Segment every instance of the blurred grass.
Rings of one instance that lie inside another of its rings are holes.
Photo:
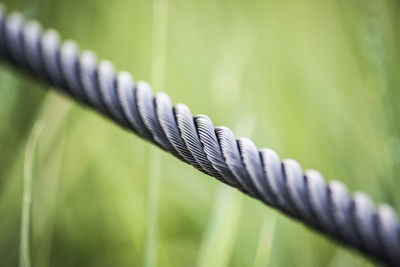
[[[400,200],[395,188],[400,188],[400,128],[397,122],[400,117],[400,86],[399,21],[400,4],[396,1],[266,1],[212,0],[196,1],[169,0],[163,80],[154,90],[168,93],[174,103],[187,103],[193,114],[202,113],[211,117],[216,125],[226,125],[232,129],[243,128],[238,134],[253,138],[258,147],[272,147],[283,157],[295,158],[305,168],[317,168],[326,178],[343,181],[352,190],[366,191],[376,202],[387,202],[399,210]],[[33,182],[31,252],[33,266],[141,266],[147,253],[146,238],[148,207],[148,169],[145,156],[148,144],[103,118],[39,84],[6,66],[1,66],[0,77],[0,187],[0,258],[3,266],[17,266],[22,194],[22,179],[25,144],[35,121],[40,120],[47,126],[39,143]],[[134,73],[136,80],[154,81],[153,1],[140,0],[58,0],[4,1],[10,9],[23,11],[30,17],[43,22],[44,26],[58,29],[63,37],[77,40],[82,47],[96,51],[100,57],[114,61],[117,68]],[[236,237],[223,243],[231,247],[224,260],[228,266],[371,266],[364,258],[335,244],[246,196],[242,196],[236,226],[226,223]],[[162,166],[160,177],[157,246],[157,266],[194,266],[200,258],[206,229],[215,208],[221,185],[163,152],[158,152]],[[211,261],[215,256],[210,249],[205,259]],[[229,215],[236,215],[233,206]]]
[[[29,137],[25,152],[24,163],[24,170],[23,174],[24,178],[22,207],[20,235],[20,248],[19,267],[31,267],[30,252],[30,230],[31,222],[30,224],[31,211],[32,189],[32,176],[35,152],[36,147],[41,133],[43,129],[43,125],[38,120],[35,124]]]
[[[158,240],[159,216],[160,186],[161,180],[160,173],[162,168],[161,153],[157,148],[148,143],[147,148],[147,160],[146,164],[148,176],[148,197],[147,226],[145,252],[144,266],[149,267],[157,266],[158,252]],[[167,0],[153,0],[153,7],[152,38],[152,55],[151,84],[158,89],[154,92],[159,92],[163,90],[164,85],[166,40],[168,20],[168,4]]]

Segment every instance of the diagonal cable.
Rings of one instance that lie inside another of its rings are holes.
[[[61,43],[57,32],[51,30],[43,31],[39,23],[32,21],[25,22],[23,16],[18,13],[8,15],[2,7],[0,13],[0,57],[5,61],[43,81],[54,86],[72,98],[98,111],[121,126],[130,130],[199,170],[251,196],[343,244],[355,249],[372,258],[393,266],[400,266],[400,225],[397,215],[390,206],[383,204],[375,207],[367,195],[361,192],[350,195],[343,184],[337,181],[326,183],[318,172],[313,170],[303,171],[298,163],[291,159],[281,160],[275,152],[269,149],[258,149],[252,141],[246,138],[236,139],[231,130],[225,127],[215,127],[210,119],[204,115],[193,116],[187,106],[183,104],[172,105],[168,96],[163,93],[153,95],[151,87],[145,82],[135,82],[129,73],[123,72],[115,73],[112,63],[105,61],[98,62],[96,55],[89,51],[80,52],[76,44],[72,40]]]

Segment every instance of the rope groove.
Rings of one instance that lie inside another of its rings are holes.
[[[300,166],[295,160],[289,159],[281,161],[278,155],[270,149],[258,149],[252,141],[246,138],[236,139],[231,130],[225,127],[214,127],[212,121],[206,115],[198,115],[193,117],[188,107],[183,104],[172,105],[168,96],[163,93],[153,95],[151,87],[145,82],[135,82],[129,73],[125,72],[116,73],[111,62],[105,61],[98,62],[96,55],[89,51],[79,52],[78,46],[72,41],[61,43],[58,34],[53,30],[42,31],[40,24],[32,21],[26,23],[23,17],[15,12],[8,16],[3,7],[0,11],[0,56],[5,60],[29,72],[36,77],[54,86],[75,99],[95,109],[124,127],[129,129],[201,171],[275,208],[332,238],[392,266],[400,266],[400,226],[398,218],[392,208],[384,204],[376,208],[365,194],[357,193],[350,195],[342,183],[335,181],[326,183],[318,172],[313,170],[302,171]]]

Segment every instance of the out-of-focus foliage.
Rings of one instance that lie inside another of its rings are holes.
[[[168,0],[168,23],[166,30],[164,89],[175,103],[182,102],[191,107],[193,114],[202,113],[212,118],[216,124],[228,126],[241,136],[251,137],[259,147],[272,147],[283,157],[295,158],[305,168],[317,168],[326,178],[343,181],[352,190],[365,190],[376,202],[386,202],[398,208],[400,204],[400,128],[398,122],[400,118],[400,41],[399,26],[400,4],[396,1],[277,1],[202,0],[196,1]],[[66,97],[2,64],[0,74],[0,266],[16,266],[18,260],[23,174],[23,161],[27,140],[35,123],[40,120],[44,127],[34,158],[31,233],[31,259],[33,266],[140,266],[144,263],[147,217],[148,187],[147,183],[149,144],[93,112],[71,101]],[[163,152],[159,152],[161,176],[157,247],[157,266],[370,266],[369,262],[354,252],[346,250],[258,202],[230,189]],[[152,43],[153,33],[153,2],[146,0],[7,0],[8,9],[21,11],[27,16],[41,21],[45,27],[55,28],[66,38],[74,39],[85,49],[95,50],[99,57],[113,61],[117,69],[132,72],[137,80],[152,80],[152,55],[157,54]]]

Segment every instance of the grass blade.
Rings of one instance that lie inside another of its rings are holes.
[[[276,221],[276,216],[275,212],[270,212],[263,215],[263,220],[261,225],[260,236],[256,252],[254,263],[254,267],[264,267],[268,266],[270,258],[274,237]]]
[[[216,200],[214,203],[214,209],[210,218],[200,250],[197,267],[222,267],[228,265],[231,254],[236,236],[237,230],[240,220],[242,202],[243,196],[237,190],[230,188],[225,185],[220,185],[217,193]]]
[[[157,250],[158,228],[158,221],[159,199],[160,175],[161,165],[160,156],[158,152],[153,147],[149,147],[148,150],[147,164],[149,184],[148,196],[147,227],[146,239],[145,254],[145,262],[144,266],[148,267],[152,267],[157,265]]]
[[[37,122],[34,127],[30,136],[29,137],[25,153],[24,164],[24,182],[23,191],[22,214],[21,218],[20,239],[20,252],[19,259],[20,257],[19,267],[31,267],[30,256],[30,248],[29,244],[30,240],[29,236],[30,220],[30,216],[32,193],[32,172],[34,153],[39,138],[43,128],[41,123]]]
[[[157,266],[157,257],[158,223],[159,201],[159,195],[161,163],[160,153],[157,148],[150,146],[148,148],[148,160],[147,167],[149,183],[148,200],[148,207],[147,228],[145,252],[145,259],[144,266],[149,267]],[[153,54],[152,59],[152,84],[157,91],[162,91],[164,83],[164,66],[166,42],[168,10],[168,5],[167,0],[155,0],[153,3],[153,33],[152,50]]]

